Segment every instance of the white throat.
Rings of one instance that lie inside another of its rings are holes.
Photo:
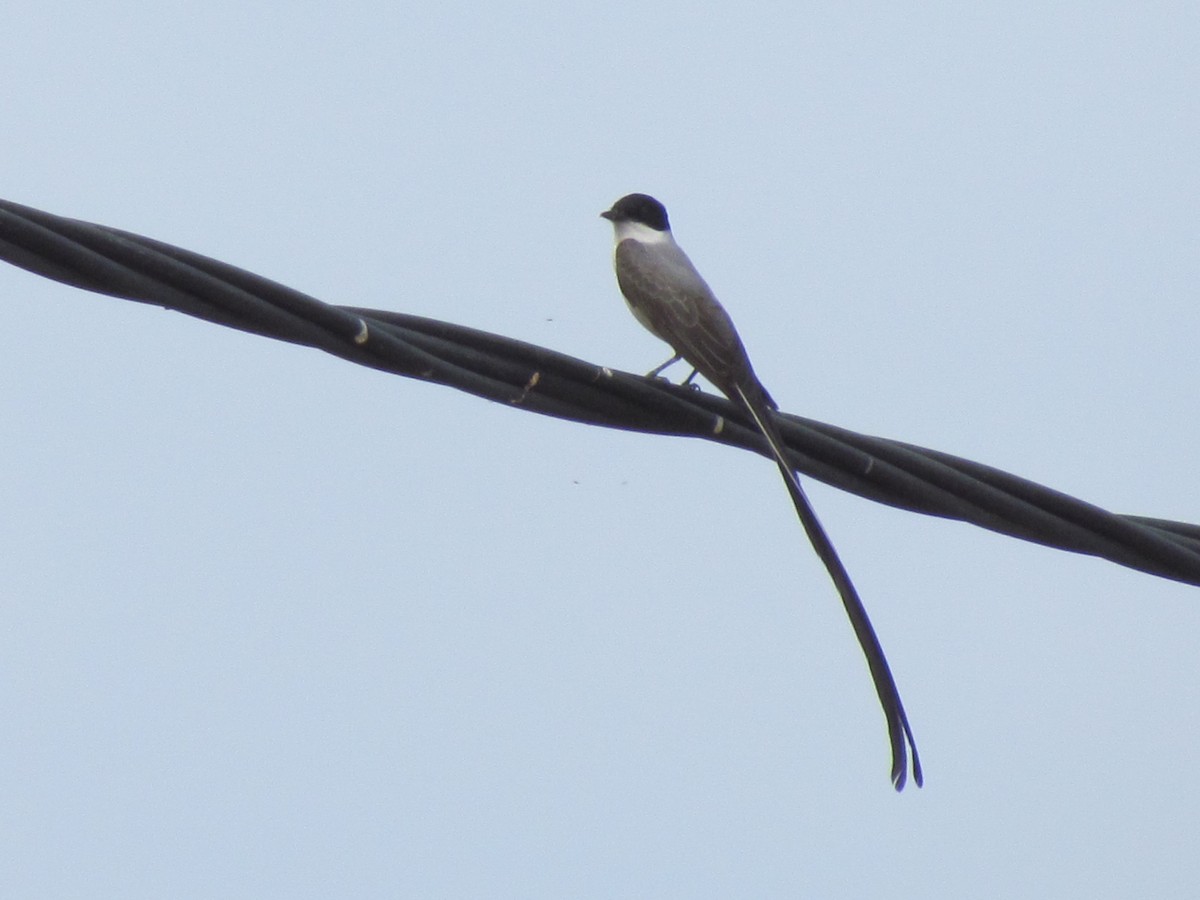
[[[646,244],[673,244],[674,241],[670,231],[659,231],[639,222],[629,221],[614,222],[614,231],[615,243],[619,244],[624,240],[631,239]]]

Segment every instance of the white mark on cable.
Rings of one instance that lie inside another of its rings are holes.
[[[534,371],[519,396],[509,402],[514,405],[519,405],[523,403],[530,391],[534,389],[540,383],[541,373],[538,371]]]

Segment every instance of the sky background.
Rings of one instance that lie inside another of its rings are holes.
[[[951,523],[886,508],[814,483],[810,495],[863,596],[891,662],[926,766],[926,788],[892,792],[884,722],[851,629],[768,461],[704,442],[622,433],[551,420],[143,305],[93,295],[0,265],[0,895],[8,897],[1194,897],[1200,880],[1198,589]],[[197,4],[16,4],[0,32],[0,197],[140,233],[242,266],[330,302],[399,310],[487,329],[625,370],[647,371],[667,353],[625,310],[610,270],[611,228],[597,214],[628,191],[648,191],[668,204],[676,234],[733,315],[762,379],[787,411],[988,462],[1119,512],[1200,521],[1196,348],[1200,278],[1200,8],[1191,3],[891,3],[527,3]]]

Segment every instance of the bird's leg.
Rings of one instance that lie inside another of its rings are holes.
[[[682,359],[682,355],[676,354],[659,366],[647,374],[646,378],[655,378],[660,377],[660,373],[676,362]],[[680,386],[689,387],[694,390],[699,390],[699,386],[693,383],[698,373],[698,369],[693,368],[690,374],[684,381],[680,383]]]
[[[649,372],[646,376],[648,378],[656,378],[667,368],[683,358],[680,354],[676,354],[662,364]]]

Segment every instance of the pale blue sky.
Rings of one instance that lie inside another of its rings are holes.
[[[0,604],[0,895],[16,897],[937,897],[1194,897],[1197,883],[1200,593],[1195,589],[812,486],[812,498],[865,598],[903,694],[928,774],[924,790],[891,791],[884,723],[850,629],[769,462],[721,447],[554,422],[156,309],[80,292],[0,265]],[[403,310],[504,333],[612,366],[644,372],[665,352],[625,311],[610,271],[610,228],[597,214],[624,192],[649,191],[668,203],[676,233],[734,316],[765,384],[788,411],[986,461],[1121,512],[1200,521],[1196,411],[1200,11],[1191,4],[730,4],[717,13],[688,4],[513,4],[185,4],[17,5],[0,31],[0,197],[142,233],[243,266],[331,302]]]

